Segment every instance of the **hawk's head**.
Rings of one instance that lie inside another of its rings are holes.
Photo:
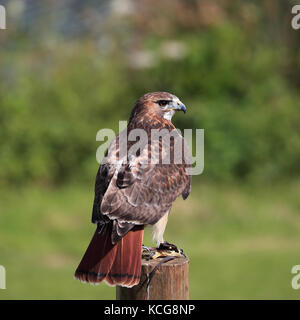
[[[184,104],[179,100],[179,98],[174,95],[167,92],[151,92],[153,93],[148,93],[143,96],[138,100],[132,113],[132,117],[139,115],[148,114],[152,116],[157,116],[171,121],[173,114],[174,116],[175,111],[181,111],[186,112],[186,108]]]

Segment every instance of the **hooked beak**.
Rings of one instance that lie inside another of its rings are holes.
[[[184,111],[182,112],[186,113],[186,107],[179,99],[178,101],[174,101],[174,103],[172,107],[173,110],[180,111]]]
[[[186,107],[181,101],[179,105],[178,106],[178,110],[180,111],[184,111],[182,112],[186,113]]]

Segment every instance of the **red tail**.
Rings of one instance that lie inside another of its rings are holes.
[[[96,231],[78,267],[75,273],[75,278],[81,281],[96,284],[104,280],[110,285],[117,285],[131,287],[139,283],[141,272],[141,261],[143,234],[144,226],[136,226],[131,230],[119,241],[115,244],[112,244],[111,237],[111,226],[109,226],[103,234],[98,234]]]

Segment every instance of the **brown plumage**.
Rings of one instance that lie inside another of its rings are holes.
[[[111,240],[112,224],[108,224],[106,230],[100,234],[96,231],[83,258],[76,271],[75,276],[78,280],[95,284],[105,280],[107,284],[112,285],[119,284],[125,286],[130,287],[139,283],[141,266],[140,251],[135,249],[142,246],[143,232],[143,226],[136,226],[119,241],[114,245]]]
[[[185,107],[176,96],[165,92],[153,92],[145,95],[138,100],[130,116],[127,132],[120,133],[109,147],[106,158],[102,162],[97,173],[95,187],[95,196],[93,209],[92,222],[97,224],[97,229],[85,254],[75,273],[75,278],[90,283],[98,283],[104,280],[111,285],[120,285],[130,287],[137,284],[140,278],[142,242],[144,225],[153,225],[157,231],[156,238],[157,244],[161,242],[169,211],[173,202],[180,194],[185,200],[190,192],[191,177],[185,172],[190,163],[185,162],[191,158],[182,137],[175,128],[171,121],[172,116],[177,109],[185,111]],[[167,158],[167,151],[166,146],[162,139],[155,140],[151,134],[152,129],[165,130],[172,133],[173,137],[170,142],[169,163],[164,162]],[[131,153],[132,148],[136,142],[129,137],[136,129],[144,129],[146,141],[135,153]],[[174,162],[175,146],[178,140],[182,145],[182,163]],[[122,155],[123,135],[127,141],[127,153]]]

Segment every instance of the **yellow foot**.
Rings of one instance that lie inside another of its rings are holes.
[[[164,242],[163,244],[162,242],[158,248],[150,248],[143,246],[142,254],[142,258],[148,260],[161,258],[169,256],[178,257],[182,256],[186,257],[182,249],[178,250],[178,249],[175,245]]]

